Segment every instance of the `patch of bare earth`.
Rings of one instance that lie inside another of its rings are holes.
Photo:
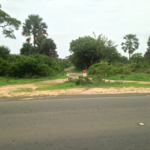
[[[40,87],[33,84],[28,84],[24,85],[18,85],[8,86],[4,86],[0,88],[0,97],[10,97],[31,96],[39,96],[50,95],[48,96],[57,95],[68,95],[85,94],[108,94],[125,93],[146,93],[150,92],[150,88],[143,88],[125,87],[120,87],[102,88],[88,88],[66,89],[58,90],[40,91],[36,91],[37,86],[38,87]],[[34,90],[31,92],[21,92],[15,93],[12,91],[19,88],[31,88]]]
[[[150,92],[150,88],[144,88],[126,87],[120,87],[102,88],[85,88],[67,89],[55,90],[41,91],[37,91],[36,88],[43,86],[55,84],[62,83],[68,80],[67,78],[65,79],[60,79],[41,82],[36,83],[32,84],[13,85],[9,85],[0,87],[0,97],[12,97],[29,96],[43,96],[48,95],[46,96],[59,95],[68,95],[85,94],[108,94],[125,93],[148,93]],[[13,91],[21,88],[30,88],[33,90],[30,92],[15,92]],[[77,77],[82,74],[79,74],[69,72],[68,75],[73,78],[77,78]],[[147,82],[140,82],[144,84],[145,83],[150,84],[150,83]],[[109,82],[114,82],[113,80]],[[124,80],[123,82],[125,82]]]

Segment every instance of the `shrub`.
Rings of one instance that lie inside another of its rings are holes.
[[[102,78],[106,77],[104,76],[109,76],[119,74],[123,74],[127,75],[131,74],[131,72],[130,68],[126,67],[122,66],[124,67],[121,67],[117,68],[113,66],[108,64],[108,62],[104,62],[102,61],[101,63],[97,63],[93,65],[89,68],[88,74],[92,74],[95,75],[93,74],[99,75],[97,74],[101,75]]]
[[[81,85],[92,84],[89,78],[87,78],[87,77],[83,79],[84,78],[79,77],[79,78],[75,80],[75,84],[77,85]]]
[[[108,62],[101,61],[101,63],[97,63],[91,66],[88,71],[88,74],[99,74],[103,76],[103,77],[106,76],[112,75],[116,74],[117,70],[118,69],[112,66],[113,65],[108,65]]]
[[[0,76],[7,75],[8,74],[9,64],[10,66],[9,62],[8,62],[5,60],[1,58],[0,59]]]
[[[30,78],[33,76],[51,76],[55,75],[59,73],[59,74],[64,71],[64,69],[60,62],[56,59],[54,59],[44,55],[39,55],[41,54],[33,56],[15,55],[11,55],[5,60],[1,58],[0,61],[0,75],[8,75],[12,77],[25,78]]]
[[[10,49],[8,47],[4,46],[0,46],[0,57],[5,59],[9,56],[10,52]]]

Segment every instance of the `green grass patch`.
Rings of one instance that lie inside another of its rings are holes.
[[[9,77],[4,77],[0,76],[0,86],[9,85],[20,84],[35,83],[33,82],[45,81],[49,80],[60,79],[67,78],[67,76],[64,72],[64,74],[58,74],[54,76],[50,77],[46,77],[34,78],[27,79],[23,78],[14,78],[10,77],[8,78]]]
[[[19,88],[19,89],[12,91],[15,93],[17,93],[20,92],[18,93],[23,92],[32,92],[33,91],[32,88]]]
[[[117,87],[133,87],[140,88],[138,87],[150,88],[150,84],[140,84],[133,82],[133,83],[117,82],[103,82],[105,81],[101,82],[93,81],[92,84],[81,85],[77,85],[73,82],[67,82],[69,81],[62,83],[48,86],[40,87],[35,90],[44,90],[42,91],[51,90],[66,89],[81,88],[102,88]]]
[[[106,76],[107,79],[116,80],[125,80],[140,81],[150,81],[150,75],[146,73],[132,73],[131,75],[127,75],[121,74],[113,76],[107,77]]]

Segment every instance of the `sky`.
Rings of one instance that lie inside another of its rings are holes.
[[[136,34],[140,44],[138,49],[134,52],[144,54],[147,49],[147,42],[150,35],[150,20],[149,18],[150,14],[150,10],[149,8],[150,4],[150,0],[0,0],[0,3],[2,7],[2,10],[9,14],[12,17],[20,20],[23,24],[28,17],[28,15],[34,14],[38,14],[48,26],[48,37],[53,39],[57,46],[57,51],[60,58],[64,58],[70,55],[69,48],[71,41],[80,38],[78,37],[90,36],[94,37],[93,32],[97,35],[103,34],[109,39],[111,39],[117,46],[118,44],[117,51],[123,55],[128,57],[128,53],[124,53],[121,48],[121,44],[124,40],[123,41],[123,37],[128,34]],[[2,28],[0,28],[0,45],[4,45],[9,47],[11,51],[11,54],[19,54],[23,43],[26,41],[26,37],[22,36],[22,24],[19,29],[13,33],[15,33],[16,39],[5,38],[5,37],[2,33]]]

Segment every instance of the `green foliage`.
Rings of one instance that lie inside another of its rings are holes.
[[[101,61],[101,63],[97,63],[91,66],[90,67],[88,71],[88,74],[92,74],[101,75],[103,79],[105,76],[112,75],[113,75],[115,71],[115,68],[111,65],[108,64],[108,62]]]
[[[147,59],[142,58],[142,60],[137,63],[135,62],[131,62],[128,67],[132,69],[130,70],[133,72],[141,73],[140,72],[144,73],[142,72],[146,72],[150,70],[150,60],[145,60]]]
[[[34,55],[34,46],[33,48],[32,44],[28,43],[23,43],[22,48],[20,50],[20,54],[23,55],[27,56],[30,55]],[[35,47],[35,53],[38,54],[39,54],[40,50],[39,47]]]
[[[138,38],[137,40],[136,35],[132,34],[129,34],[124,37],[125,41],[126,42],[122,42],[121,46],[122,44],[122,50],[123,48],[124,52],[127,52],[128,50],[129,56],[129,61],[130,59],[130,54],[132,54],[137,48],[138,50],[139,45]]]
[[[147,46],[148,46],[147,50],[150,50],[150,37],[149,37],[147,42]]]
[[[88,69],[91,65],[95,63],[100,62],[100,60],[105,60],[109,62],[110,63],[114,61],[119,61],[120,59],[124,61],[121,57],[122,57],[121,54],[118,53],[116,47],[118,46],[114,45],[114,42],[113,42],[104,36],[102,35],[100,35],[96,38],[96,35],[95,38],[89,36],[81,37],[77,38],[79,39],[73,40],[70,44],[70,52],[73,53],[71,57],[70,55],[70,58],[72,62],[75,66],[76,68],[83,69]]]
[[[4,59],[0,58],[0,76],[2,76],[7,75],[9,66],[10,64]]]
[[[62,64],[63,68],[68,68],[72,66],[72,65],[68,59],[62,59],[60,58],[58,59],[61,64]]]
[[[23,25],[23,30],[22,34],[25,36],[29,36],[28,37],[32,35],[33,35],[34,52],[34,54],[36,53],[35,50],[35,44],[39,42],[36,40],[39,36],[43,35],[47,35],[47,27],[46,23],[42,22],[44,20],[38,16],[40,15],[30,15],[29,14],[28,19],[26,19],[24,24]]]
[[[4,46],[0,46],[0,58],[4,58],[5,59],[9,56],[10,52],[10,49],[8,47]]]
[[[120,63],[122,63],[127,64],[128,62],[128,58],[125,56],[121,56],[120,54],[120,57],[119,57],[117,62]],[[115,61],[116,61],[116,60],[115,59]]]
[[[146,49],[148,50],[145,52],[144,56],[146,59],[150,59],[150,49]]]
[[[136,53],[132,55],[130,59],[132,62],[138,63],[143,60],[142,53]]]
[[[79,78],[74,80],[75,84],[78,85],[83,85],[92,84],[91,80],[87,77],[86,76],[83,80],[83,77],[79,77]]]
[[[93,74],[101,76],[101,78],[103,78],[114,75],[119,74],[131,74],[131,70],[129,68],[122,66],[124,67],[119,67],[119,68],[112,66],[114,65],[109,65],[108,62],[101,61],[101,63],[97,63],[91,66],[88,71],[88,74]]]
[[[95,32],[94,34],[96,42],[95,45],[97,53],[97,54],[99,57],[99,61],[102,60],[108,61],[110,63],[114,61],[118,61],[120,58],[121,56],[122,55],[118,53],[116,48],[117,46],[113,41],[108,39],[108,38],[101,34],[102,35],[100,35],[96,38]]]
[[[57,74],[63,72],[64,69],[63,66],[58,60],[54,59],[51,58],[44,55],[25,56],[21,55],[15,56],[15,55],[7,58],[7,60],[1,59],[0,60],[0,75],[8,75],[12,77],[26,78],[30,78],[33,76],[52,76]]]
[[[28,43],[23,43],[22,48],[20,50],[20,54],[23,55],[27,55],[25,56],[30,55],[31,55],[32,51],[32,44]]]
[[[37,90],[47,91],[48,90],[66,89],[81,88],[87,88],[83,90],[88,90],[90,88],[100,87],[101,88],[116,87],[135,87],[140,88],[138,87],[150,88],[150,84],[140,84],[132,82],[110,82],[100,81],[94,78],[95,79],[91,81],[91,84],[75,84],[75,79],[70,82],[71,81],[67,81],[63,83],[51,85],[49,86],[43,86],[36,89]],[[77,81],[80,83],[82,83],[82,80],[81,82]]]
[[[39,85],[40,84],[41,86],[41,81],[46,81],[51,80],[66,78],[67,78],[66,73],[64,72],[60,72],[54,76],[42,77],[41,77],[37,75],[31,77],[33,78],[23,78],[13,77],[9,77],[9,80],[7,77],[1,76],[0,77],[0,86],[9,85],[20,84],[33,83],[38,82],[40,81]]]
[[[144,55],[144,56],[146,59],[150,59],[150,36],[148,39],[147,46],[148,46],[147,50]]]
[[[4,37],[8,37],[14,39],[16,38],[14,34],[14,30],[18,30],[20,25],[21,25],[21,22],[15,18],[13,18],[8,14],[1,9],[1,4],[0,7],[0,28],[1,26],[3,31],[1,32],[6,36]]]
[[[41,49],[40,53],[43,54],[47,54],[45,55],[50,56],[54,58],[58,57],[57,56],[56,54],[58,53],[54,50],[57,48],[55,43],[54,42],[51,38],[47,38],[49,39],[44,39],[41,44]]]
[[[77,68],[73,68],[71,71],[75,73],[83,73],[83,69]]]
[[[84,36],[86,37],[82,37],[80,38],[79,36],[79,39],[73,40],[72,41],[70,44],[70,49],[69,51],[73,53],[72,58],[71,60],[74,65],[78,68],[85,69],[89,67],[89,66],[97,61],[98,61],[98,57],[96,51],[95,43],[95,39],[89,36]]]
[[[124,80],[139,81],[150,81],[150,75],[146,73],[133,73],[129,75],[119,74],[118,74],[114,76],[109,76],[108,79],[115,80]]]

